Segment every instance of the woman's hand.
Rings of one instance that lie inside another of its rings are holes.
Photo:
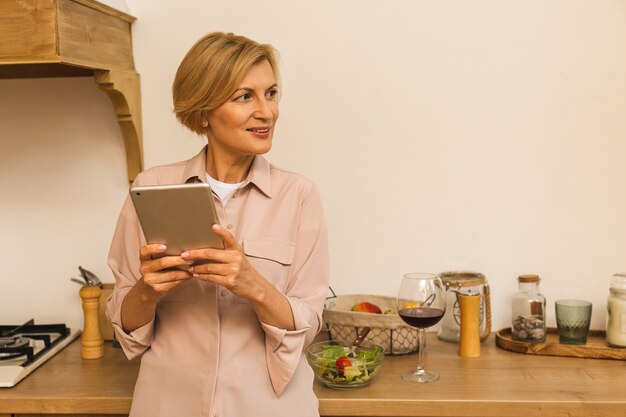
[[[248,300],[261,322],[287,330],[295,330],[295,325],[290,305],[285,295],[281,293],[250,264],[242,248],[229,231],[219,225],[215,224],[212,229],[223,241],[224,249],[214,249],[210,248],[187,251],[180,256],[187,260],[208,260],[213,263],[195,265],[188,270],[197,278],[225,287],[237,296]]]
[[[180,256],[174,256],[154,257],[161,254],[166,250],[166,246],[162,244],[150,244],[141,247],[140,252],[140,266],[139,270],[142,276],[143,289],[142,293],[143,297],[153,301],[157,301],[163,297],[166,293],[191,277],[191,273],[186,271],[173,268],[185,265],[189,265],[193,262],[185,259]]]
[[[188,270],[197,278],[225,287],[237,296],[253,301],[255,296],[260,295],[264,280],[248,261],[242,247],[228,230],[219,225],[215,224],[212,229],[223,241],[224,249],[207,248],[187,251],[180,256],[184,259],[193,261],[202,260],[208,260],[212,263],[195,265]]]
[[[136,329],[145,325],[154,319],[157,302],[170,290],[191,278],[191,273],[180,269],[165,270],[169,268],[191,264],[180,256],[166,256],[154,259],[154,256],[163,254],[167,246],[160,244],[143,245],[140,250],[140,271],[142,278],[133,286],[124,299],[121,309],[121,322],[123,330],[129,334]]]

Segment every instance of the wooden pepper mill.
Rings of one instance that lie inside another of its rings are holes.
[[[480,341],[479,316],[480,304],[481,298],[479,293],[463,294],[457,291],[457,298],[460,308],[461,321],[460,328],[459,350],[458,352],[459,356],[468,358],[479,357],[481,352]]]
[[[103,339],[99,323],[99,305],[102,289],[96,285],[90,285],[84,286],[80,289],[79,293],[82,300],[82,306],[84,314],[84,325],[81,338],[81,357],[84,359],[98,359],[104,356]]]

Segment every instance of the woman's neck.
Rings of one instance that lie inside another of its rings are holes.
[[[218,181],[226,183],[239,183],[245,180],[248,174],[255,155],[232,155],[220,148],[213,146],[209,143],[206,158],[206,172],[213,178]]]

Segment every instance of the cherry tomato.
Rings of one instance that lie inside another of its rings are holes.
[[[338,357],[335,363],[338,369],[338,370],[342,371],[347,367],[351,366],[352,365],[351,361],[348,357],[344,356]]]

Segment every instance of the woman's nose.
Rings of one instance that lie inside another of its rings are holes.
[[[254,113],[253,112],[253,117],[260,119],[269,119],[273,118],[273,112],[271,107],[271,103],[267,100],[263,99],[259,101]]]

